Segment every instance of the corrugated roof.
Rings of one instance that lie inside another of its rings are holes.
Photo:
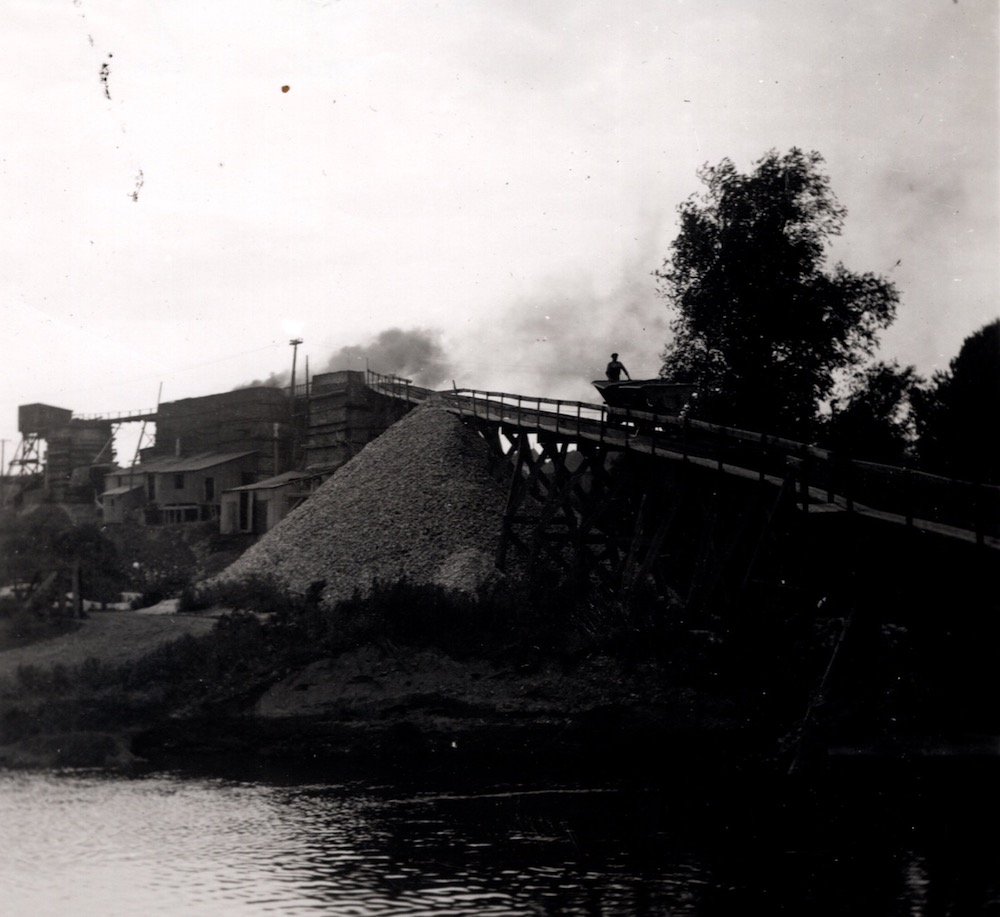
[[[258,482],[233,488],[228,488],[223,492],[248,491],[271,489],[275,489],[291,482],[321,476],[315,474],[299,471],[292,470]]]
[[[199,471],[255,454],[259,450],[250,450],[234,453],[204,453],[187,457],[161,459],[151,462],[145,462],[135,466],[133,470],[140,473],[177,473],[191,471]]]
[[[120,496],[132,491],[143,489],[143,484],[139,483],[140,484],[123,485],[106,490],[100,494],[101,497],[110,496]]]

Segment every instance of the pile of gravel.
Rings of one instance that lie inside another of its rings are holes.
[[[238,579],[253,575],[270,576],[292,591],[304,592],[317,580],[327,581],[321,598],[325,606],[352,595],[357,588],[366,593],[375,578],[384,583],[404,577],[414,583],[436,583],[462,591],[472,591],[497,574],[494,564],[507,488],[488,473],[488,444],[452,414],[430,401],[413,410],[341,467],[311,496],[219,575],[216,580]]]

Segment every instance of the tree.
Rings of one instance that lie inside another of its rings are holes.
[[[957,356],[950,362],[948,370],[935,373],[929,384],[917,392],[915,399],[920,464],[928,470],[958,478],[1000,484],[1000,318],[988,323],[965,339]]]
[[[890,464],[903,464],[909,461],[916,435],[912,398],[922,381],[912,366],[900,367],[896,361],[884,362],[880,361],[864,369],[859,375],[850,393],[844,398],[833,401],[831,413],[825,424],[824,442],[833,448],[853,457]]]
[[[826,248],[841,231],[846,212],[832,193],[820,154],[794,148],[782,156],[772,149],[757,162],[749,175],[740,174],[729,159],[698,171],[706,190],[679,205],[680,230],[661,269],[655,272],[659,293],[676,313],[671,326],[674,337],[664,351],[661,378],[698,384],[697,415],[718,423],[808,439],[822,403],[830,397],[837,374],[856,369],[874,354],[878,332],[892,322],[899,296],[892,284],[871,274],[851,273],[840,263],[825,271]]]
[[[70,569],[78,563],[86,579],[88,597],[98,599],[113,599],[127,584],[116,546],[95,523],[76,525],[60,507],[42,504],[27,514],[6,518],[0,534],[0,581],[25,583],[40,579],[52,571]]]

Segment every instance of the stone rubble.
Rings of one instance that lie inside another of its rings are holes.
[[[217,577],[217,581],[267,575],[291,591],[304,593],[314,581],[326,580],[321,601],[328,606],[370,588],[374,580],[389,582],[404,578],[413,583],[434,583],[470,592],[497,574],[494,564],[508,488],[489,473],[489,445],[474,431],[432,399],[413,410],[336,471],[321,487]]]

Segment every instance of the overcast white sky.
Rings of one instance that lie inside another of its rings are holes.
[[[743,171],[770,148],[818,150],[848,218],[833,258],[892,279],[902,294],[898,320],[883,336],[882,354],[929,372],[948,363],[966,336],[1000,314],[998,259],[998,5],[995,0],[454,0],[7,0],[0,42],[7,77],[0,92],[4,323],[0,428],[8,460],[18,442],[17,405],[43,401],[83,414],[147,408],[164,401],[219,392],[291,368],[291,336],[302,337],[297,366],[317,372],[343,347],[367,347],[386,328],[422,329],[441,344],[444,384],[598,401],[589,383],[616,349],[634,376],[656,376],[670,318],[651,278],[676,234],[676,205],[699,189],[697,167],[729,156]]]

